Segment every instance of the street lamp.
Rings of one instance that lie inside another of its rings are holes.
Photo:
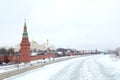
[[[20,55],[18,51],[17,53],[17,57],[16,55],[17,59],[17,67],[19,70],[20,59]]]

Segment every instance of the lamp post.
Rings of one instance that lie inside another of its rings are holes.
[[[17,53],[17,68],[19,69],[20,57],[19,53]]]
[[[50,60],[50,53],[49,44],[49,40],[48,39],[46,40],[47,46],[47,51],[48,57]]]

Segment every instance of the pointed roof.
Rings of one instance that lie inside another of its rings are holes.
[[[25,18],[24,27],[23,37],[28,37],[27,28],[26,24],[26,20]]]
[[[25,18],[24,27],[24,32],[27,32],[26,20]]]

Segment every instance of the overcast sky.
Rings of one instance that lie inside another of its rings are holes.
[[[30,42],[32,40],[38,41],[37,42],[42,44],[43,43],[48,39],[51,45],[52,43],[56,48],[59,47],[71,48],[82,49],[113,49],[120,46],[120,0],[0,0],[0,46],[13,46],[21,42],[22,35],[23,31],[24,22],[24,18],[27,18],[26,19],[29,35]]]

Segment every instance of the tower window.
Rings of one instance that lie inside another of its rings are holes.
[[[27,47],[24,48],[27,49]]]

